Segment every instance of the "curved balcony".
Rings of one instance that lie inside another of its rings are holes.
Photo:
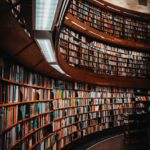
[[[150,52],[144,52],[117,47],[97,40],[91,39],[91,38],[71,29],[65,26],[61,31],[59,39],[59,44],[58,57],[60,65],[64,70],[67,73],[73,77],[74,79],[92,83],[97,83],[105,85],[135,87],[139,86],[148,87],[150,72]]]
[[[101,3],[102,4],[97,3],[100,1],[94,2],[96,1],[83,1],[73,0],[68,11],[68,15],[67,15],[72,21],[72,18],[76,18],[79,22],[81,22],[90,27],[99,31],[101,35],[108,36],[107,38],[112,38],[112,36],[122,40],[135,42],[136,43],[144,43],[149,44],[150,32],[150,23],[148,18],[145,18],[138,15],[133,15],[129,13],[121,13],[121,10],[119,9],[114,8],[110,7],[104,7],[105,5]]]

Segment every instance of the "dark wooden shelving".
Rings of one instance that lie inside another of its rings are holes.
[[[135,109],[131,100],[134,95],[135,90],[130,88],[122,88],[92,85],[75,82],[71,82],[42,77],[38,83],[42,86],[38,86],[35,84],[26,84],[29,83],[34,83],[32,78],[27,78],[26,83],[20,82],[16,77],[16,73],[14,77],[15,80],[6,79],[7,76],[13,72],[6,72],[6,70],[2,68],[1,81],[2,89],[4,90],[3,84],[10,85],[13,87],[17,86],[26,87],[32,88],[38,90],[48,90],[54,93],[51,99],[35,100],[31,101],[28,98],[26,102],[23,98],[20,103],[18,100],[19,96],[18,94],[16,102],[8,102],[0,105],[0,111],[3,112],[3,109],[8,109],[5,115],[9,115],[8,114],[9,109],[22,109],[20,112],[27,116],[28,112],[23,112],[23,108],[27,108],[29,105],[29,108],[34,105],[40,104],[39,108],[40,112],[39,114],[37,110],[33,110],[32,115],[26,118],[19,120],[15,120],[16,116],[19,115],[19,111],[17,114],[11,114],[13,120],[11,121],[5,116],[3,116],[3,113],[0,114],[4,121],[8,127],[3,129],[1,137],[6,145],[7,139],[4,137],[10,136],[10,134],[14,134],[14,129],[17,129],[15,133],[19,132],[19,126],[22,127],[22,131],[26,130],[26,133],[23,133],[21,137],[13,136],[16,142],[12,141],[13,142],[10,146],[7,142],[7,149],[21,148],[25,142],[28,149],[33,149],[40,146],[44,142],[49,138],[55,138],[51,144],[51,146],[56,145],[62,147],[60,141],[65,138],[65,139],[74,136],[74,132],[73,127],[77,128],[76,129],[76,133],[78,138],[101,130],[119,127],[123,125],[123,114],[127,112],[131,112]],[[46,134],[44,133],[40,137],[39,133],[47,131],[50,125],[52,130]],[[22,75],[24,76],[29,76],[34,73],[29,72]],[[24,127],[33,124],[32,128],[25,129]],[[2,94],[4,95],[6,94],[11,95],[9,90]],[[32,146],[27,142],[32,139]],[[35,124],[39,120],[40,127]],[[37,143],[34,142],[34,137],[37,137],[36,141]],[[46,109],[41,110],[42,105]],[[45,84],[40,84],[44,81],[45,79]],[[65,142],[63,146],[64,146],[69,142]],[[15,93],[18,93],[19,87],[17,92],[15,89]],[[145,91],[145,99],[147,95]],[[46,117],[50,117],[48,121]],[[54,137],[58,135],[58,139]],[[26,94],[29,96],[31,93]],[[25,95],[24,91],[22,94]],[[72,138],[72,143],[74,140]]]
[[[132,41],[148,43],[149,45],[149,41],[148,40],[150,36],[150,23],[148,19],[146,20],[139,18],[137,14],[137,16],[131,14],[130,16],[126,16],[123,14],[121,15],[117,12],[119,11],[113,12],[111,11],[111,7],[109,10],[107,7],[103,7],[100,5],[94,5],[95,1],[94,2],[90,1],[83,1],[73,0],[71,4],[68,12],[72,14],[73,16],[77,18],[82,22],[83,22],[88,25],[107,34],[115,36],[119,38],[127,39]],[[116,26],[117,24],[117,28],[116,30]]]
[[[76,68],[80,68],[88,71],[89,70],[94,73],[97,73],[101,75],[120,76],[126,77],[143,78],[149,78],[150,73],[150,69],[148,66],[150,57],[150,53],[148,52],[142,52],[134,50],[130,50],[122,48],[112,46],[105,43],[89,39],[89,38],[85,36],[80,33],[70,29],[71,28],[64,27],[61,32],[60,35],[59,47],[60,51],[64,56],[66,62],[70,65]],[[65,45],[69,45],[69,47],[64,47],[64,44],[65,42]]]
[[[73,28],[73,29],[78,31],[84,34],[85,35],[86,35],[93,38],[94,39],[100,40],[104,42],[105,42],[118,46],[126,48],[136,49],[140,49],[144,51],[149,51],[150,47],[150,45],[149,44],[145,44],[144,42],[144,44],[140,42],[130,41],[132,40],[123,39],[106,34],[94,28],[89,26],[90,25],[85,24],[81,21],[79,20],[69,13],[67,13],[67,17],[64,21],[64,24],[68,26],[69,27]]]

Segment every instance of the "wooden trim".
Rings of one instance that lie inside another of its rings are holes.
[[[65,19],[64,24],[82,33],[83,34],[88,36],[94,39],[95,39],[105,42],[115,45],[126,48],[130,48],[136,50],[134,49],[139,50],[144,50],[142,51],[150,52],[150,45],[142,44],[144,43],[136,42],[132,41],[118,38],[104,33],[97,30],[85,24],[79,20],[77,19],[69,13],[67,13],[67,17],[70,18],[66,20]],[[79,25],[77,26],[71,22],[74,22]],[[80,28],[79,26],[80,26],[82,27]]]
[[[3,81],[8,83],[17,85],[22,86],[35,88],[39,89],[43,89],[52,90],[53,88],[41,86],[33,85],[25,83],[22,83],[14,81],[8,79],[2,78],[0,78],[0,81]]]
[[[29,103],[33,103],[44,102],[50,102],[54,100],[55,100],[54,98],[53,100],[51,99],[49,100],[32,100],[20,102],[16,102],[3,104],[0,104],[0,107],[8,107],[16,105],[21,105]],[[58,100],[57,98],[56,100]]]

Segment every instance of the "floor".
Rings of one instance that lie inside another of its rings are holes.
[[[92,146],[87,149],[88,150],[150,150],[150,145],[146,144],[147,143],[143,143],[125,144],[123,142],[123,135],[118,135],[100,142],[99,142]]]

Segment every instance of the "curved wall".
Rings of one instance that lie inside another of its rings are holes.
[[[150,0],[147,0],[148,4],[147,6],[141,5],[139,5],[138,0],[103,0],[110,3],[114,5],[118,5],[117,6],[132,10],[144,13],[150,13]]]

